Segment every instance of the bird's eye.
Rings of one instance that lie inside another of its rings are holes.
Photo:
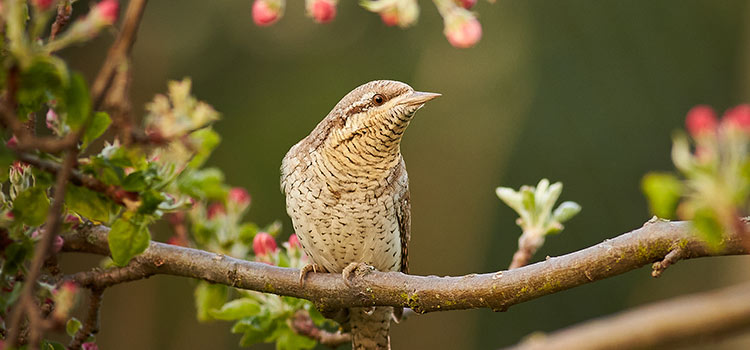
[[[380,94],[377,94],[373,96],[372,101],[374,105],[378,106],[382,105],[385,101],[385,100],[384,96]]]

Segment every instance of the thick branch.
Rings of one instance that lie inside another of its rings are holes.
[[[105,287],[112,284],[136,280],[156,274],[164,274],[196,278],[240,288],[308,299],[325,308],[384,305],[409,307],[419,313],[446,310],[485,308],[502,311],[513,305],[591,282],[618,275],[662,259],[673,250],[679,248],[686,252],[684,258],[740,254],[748,253],[738,239],[727,239],[722,249],[713,251],[691,234],[689,224],[684,222],[650,221],[641,228],[576,252],[512,270],[485,274],[474,274],[458,277],[415,276],[394,272],[373,272],[357,278],[348,287],[338,274],[309,273],[303,287],[299,282],[299,270],[246,261],[208,252],[153,242],[143,254],[133,260],[128,267],[98,273],[92,272],[74,275],[74,280],[89,287]],[[108,255],[107,228],[99,226],[90,226],[65,236],[64,250]]]
[[[693,343],[698,339],[712,339],[750,326],[750,304],[747,299],[750,295],[750,282],[716,291],[681,297],[649,305],[615,315],[588,322],[546,335],[535,336],[524,342],[507,350],[544,350],[567,349],[589,350],[600,349],[620,349],[665,348],[680,344]]]

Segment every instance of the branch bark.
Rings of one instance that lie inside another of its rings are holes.
[[[299,270],[246,261],[208,252],[153,242],[143,254],[137,257],[126,267],[102,271],[94,270],[67,277],[89,288],[103,287],[163,274],[195,278],[239,288],[309,299],[322,309],[363,306],[395,306],[408,307],[419,313],[449,310],[481,308],[503,311],[513,305],[623,273],[663,259],[674,249],[683,249],[685,259],[710,256],[748,254],[739,238],[727,238],[720,250],[712,250],[692,234],[689,223],[652,220],[639,229],[576,252],[512,270],[455,277],[417,276],[393,272],[374,272],[355,278],[348,287],[338,274],[310,273],[302,286],[299,282]],[[85,252],[109,256],[107,240],[108,228],[100,226],[85,226],[65,236],[64,251]]]
[[[649,305],[596,320],[590,321],[546,335],[533,336],[528,340],[516,346],[510,347],[505,350],[544,350],[567,349],[589,350],[600,349],[619,349],[668,348],[676,345],[692,343],[701,339],[711,339],[750,327],[750,304],[747,299],[750,295],[750,282],[719,290],[681,297]]]

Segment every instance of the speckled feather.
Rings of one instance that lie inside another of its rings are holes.
[[[413,96],[414,90],[406,84],[393,81],[374,81],[358,87],[344,97],[308,136],[292,147],[283,160],[281,170],[281,187],[286,196],[287,208],[302,247],[312,262],[331,272],[340,272],[351,263],[363,262],[382,271],[408,271],[408,244],[410,232],[410,202],[407,171],[400,150],[400,140],[413,115],[423,105],[406,103],[408,97]],[[381,349],[390,347],[388,333],[392,307],[378,307],[373,310],[354,308],[350,311],[350,321],[355,349]],[[375,101],[376,94],[382,98],[382,105]]]

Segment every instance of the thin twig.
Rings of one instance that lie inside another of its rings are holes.
[[[80,349],[82,344],[92,335],[98,333],[99,327],[99,316],[103,293],[104,289],[94,288],[91,292],[87,317],[83,326],[75,336],[68,346],[68,350],[76,350]]]
[[[117,72],[119,66],[126,62],[134,42],[136,38],[137,30],[145,8],[147,0],[131,0],[129,3],[122,28],[117,38],[109,50],[106,58],[92,86],[91,92],[93,105],[95,110],[100,108]]]
[[[60,227],[62,211],[64,201],[66,184],[76,162],[78,153],[76,149],[70,149],[66,154],[60,171],[58,172],[55,184],[53,201],[48,213],[45,226],[40,239],[36,244],[34,252],[34,256],[29,269],[26,275],[23,287],[20,296],[21,305],[26,305],[25,307],[17,306],[11,316],[10,330],[8,341],[11,346],[15,346],[17,341],[17,337],[24,313],[29,315],[29,326],[31,329],[32,338],[35,333],[35,327],[39,326],[33,322],[32,316],[37,312],[36,305],[33,301],[33,295],[37,280],[40,275],[42,267],[49,251],[55,236]]]
[[[152,242],[147,250],[125,267],[102,271],[94,271],[77,274],[70,278],[83,285],[106,286],[133,281],[157,274],[163,274],[195,278],[240,288],[308,299],[323,309],[365,306],[411,307],[417,313],[462,309],[487,308],[502,312],[513,305],[588,283],[618,275],[663,259],[676,244],[686,251],[684,258],[740,254],[749,253],[737,237],[726,238],[720,250],[713,250],[691,233],[691,225],[686,222],[652,221],[638,229],[579,251],[512,270],[455,277],[416,276],[393,272],[372,272],[363,276],[357,276],[348,286],[338,274],[310,273],[303,287],[299,282],[299,270],[246,261],[204,251],[160,243]],[[87,226],[65,235],[63,250],[109,255],[107,238],[108,228],[100,226]]]
[[[630,310],[611,316],[587,322],[546,335],[533,335],[527,340],[506,350],[548,350],[567,349],[586,350],[609,349],[656,349],[673,348],[677,345],[693,344],[697,341],[711,339],[736,331],[750,327],[750,282],[719,290],[680,297]]]
[[[290,328],[296,333],[312,339],[323,345],[335,348],[344,344],[351,343],[351,333],[343,333],[339,331],[334,333],[328,331],[317,327],[312,320],[308,312],[304,310],[298,310],[289,322]]]
[[[67,25],[70,19],[72,12],[72,5],[70,0],[63,0],[58,3],[57,12],[55,20],[52,25],[50,35],[48,41],[53,41],[56,37],[59,32]]]
[[[71,183],[75,185],[85,187],[93,191],[101,193],[112,199],[116,203],[128,207],[139,201],[139,196],[137,192],[127,191],[118,186],[105,184],[96,178],[82,173],[74,168],[70,173],[69,178]],[[57,174],[62,167],[59,163],[49,160],[40,158],[34,155],[27,153],[21,153],[16,153],[18,159],[40,169],[53,174]]]

